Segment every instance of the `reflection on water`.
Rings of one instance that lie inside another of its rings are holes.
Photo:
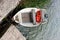
[[[60,40],[60,0],[52,0],[53,2],[47,10],[48,12],[49,17],[49,21],[48,24],[42,25],[38,26],[40,27],[30,28],[26,28],[21,26],[17,27],[23,34],[24,36],[30,40]]]
[[[31,39],[36,37],[38,33],[38,32],[42,30],[41,26],[36,27],[32,27],[28,28],[30,27],[26,27],[19,25],[17,26],[16,26],[20,31],[23,35],[24,37],[25,35],[26,39],[30,40],[28,39],[32,40]]]
[[[48,22],[47,26],[43,26],[42,27],[42,31],[38,33],[38,36],[34,39],[37,40],[60,40],[60,0],[52,0],[53,2],[47,10],[48,10],[49,18],[49,24]],[[47,28],[45,29],[44,27],[45,27]]]

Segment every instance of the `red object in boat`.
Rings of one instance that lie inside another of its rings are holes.
[[[42,13],[39,9],[36,13],[36,22],[39,23],[42,21]]]

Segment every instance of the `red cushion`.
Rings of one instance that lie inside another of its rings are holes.
[[[42,12],[40,10],[36,12],[36,22],[39,23],[42,21]]]

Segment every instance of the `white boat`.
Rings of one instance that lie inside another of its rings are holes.
[[[48,19],[48,15],[46,10],[45,9],[35,8],[25,8],[23,9],[16,13],[17,14],[13,17],[16,23],[18,23],[23,26],[28,27],[36,27],[40,25],[40,24],[44,24],[47,23]]]

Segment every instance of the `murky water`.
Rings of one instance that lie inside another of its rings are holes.
[[[48,26],[42,26],[42,31],[38,33],[37,38],[36,36],[35,40],[60,40],[60,0],[52,0],[53,2],[47,10],[48,10],[49,17],[49,21],[47,25]]]
[[[35,27],[35,28],[24,28],[24,27],[20,27],[18,28],[20,31],[22,30],[23,32],[21,33],[26,34],[25,36],[30,40],[60,40],[60,0],[52,0],[52,4],[49,6],[49,8],[47,9],[48,15],[49,15],[49,21],[48,24],[45,24],[45,25],[41,25],[39,27]],[[26,30],[25,33],[24,30]],[[22,29],[23,29],[23,30]]]

